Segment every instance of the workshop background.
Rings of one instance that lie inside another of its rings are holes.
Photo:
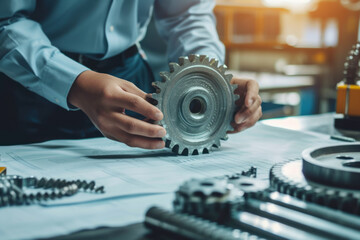
[[[220,38],[226,47],[226,58],[225,63],[234,76],[254,79],[258,81],[260,86],[260,94],[263,100],[263,119],[274,117],[315,114],[335,111],[336,97],[336,84],[343,79],[344,61],[351,48],[359,40],[359,23],[360,3],[355,0],[217,0],[216,6],[214,10],[217,22],[217,28]],[[158,35],[153,21],[151,21],[147,34],[141,45],[147,56],[156,78],[160,71],[168,71],[166,52],[166,45]]]

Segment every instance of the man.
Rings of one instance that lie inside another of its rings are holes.
[[[166,133],[164,128],[139,119],[139,114],[149,119],[158,120],[163,119],[163,114],[146,100],[151,90],[152,74],[148,66],[138,52],[136,45],[144,36],[151,13],[153,12],[159,32],[168,44],[169,61],[176,61],[179,56],[188,55],[192,53],[204,54],[224,60],[224,48],[217,36],[213,14],[214,0],[107,0],[79,0],[75,1],[61,0],[2,0],[0,4],[0,73],[0,101],[2,113],[0,119],[0,144],[9,144],[33,142],[56,138],[79,138],[100,136],[100,131],[104,136],[124,143],[130,146],[151,149],[164,148],[164,143],[161,139]],[[234,132],[238,132],[253,125],[261,116],[261,100],[258,94],[258,86],[256,81],[233,79],[233,83],[240,85],[235,93],[244,96],[237,102],[239,109],[234,118]]]

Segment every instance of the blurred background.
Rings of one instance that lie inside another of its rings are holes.
[[[226,47],[226,64],[233,75],[258,80],[260,87],[260,94],[263,100],[263,118],[315,114],[335,111],[336,95],[336,84],[343,79],[344,61],[351,48],[359,39],[359,23],[360,1],[356,0],[218,0],[214,12],[217,22],[217,30],[220,38]],[[168,71],[166,55],[166,44],[159,38],[152,20],[146,37],[141,44],[147,55],[156,78],[159,71]]]

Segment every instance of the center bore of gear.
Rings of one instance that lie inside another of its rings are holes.
[[[156,90],[152,97],[157,101],[157,107],[164,113],[164,118],[157,123],[166,129],[167,133],[164,139],[166,146],[172,149],[174,153],[185,155],[195,155],[203,153],[208,153],[213,147],[220,148],[220,140],[227,140],[227,131],[234,130],[230,124],[233,119],[236,106],[235,101],[239,98],[233,93],[237,86],[229,84],[232,78],[231,74],[225,75],[226,67],[225,65],[218,66],[218,61],[203,55],[191,55],[188,57],[179,57],[179,63],[169,63],[170,72],[161,72],[162,81],[152,83]]]

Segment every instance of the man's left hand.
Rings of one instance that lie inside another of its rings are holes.
[[[245,79],[233,78],[230,84],[237,84],[238,86],[234,93],[241,97],[236,101],[237,109],[236,114],[235,112],[234,120],[231,124],[235,131],[230,131],[227,133],[236,133],[244,130],[252,126],[261,118],[262,114],[261,102],[262,102],[261,98],[259,95],[259,87],[258,83],[254,80]]]

